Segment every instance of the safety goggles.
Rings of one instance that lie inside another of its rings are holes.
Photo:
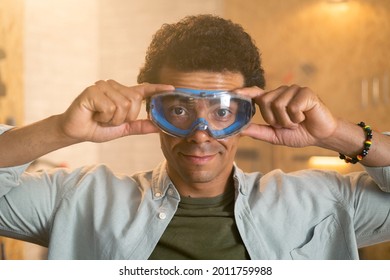
[[[182,88],[178,88],[174,91],[157,94],[152,96],[150,102],[150,115],[153,122],[163,131],[168,134],[179,137],[186,137],[198,130],[206,131],[214,138],[219,139],[228,137],[238,133],[248,125],[255,112],[255,107],[250,98],[238,95],[228,91],[201,90]]]

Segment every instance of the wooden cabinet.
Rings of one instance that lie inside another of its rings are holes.
[[[233,0],[226,0],[225,7],[226,16],[242,24],[255,40],[261,52],[266,75],[267,89],[274,89],[283,84],[296,84],[310,87],[330,109],[335,115],[356,123],[363,121],[379,131],[390,131],[390,63],[390,26],[387,21],[390,16],[390,2],[386,0],[370,1],[345,1],[345,3],[330,3],[326,1],[309,0],[305,1],[293,0],[281,3],[280,1],[252,0],[245,1]],[[271,149],[274,155],[269,157],[272,162],[270,168],[281,168],[288,172],[308,166],[306,160],[312,155],[338,155],[329,151],[322,151],[316,148],[294,149],[283,147],[267,147],[267,152]],[[263,154],[263,144],[249,144],[248,147],[260,150],[252,153]],[[242,149],[246,149],[247,143],[243,143]]]
[[[23,0],[1,0],[0,3],[0,123],[18,124],[22,124],[23,116],[23,26]],[[23,242],[7,238],[0,237],[0,259],[23,259]]]
[[[24,253],[23,242],[13,239],[2,237],[0,237],[0,260],[19,260],[24,259]]]
[[[23,120],[23,0],[2,0],[0,3],[0,123],[22,124]]]
[[[236,0],[225,0],[225,14],[232,20],[241,24],[254,38],[262,54],[263,65],[266,73],[267,89],[276,88],[283,84],[297,84],[312,88],[335,115],[356,123],[364,121],[377,131],[390,131],[390,85],[390,27],[389,23],[390,13],[390,1],[385,0],[371,1],[345,1],[341,3],[331,3],[327,1],[308,0],[304,1],[297,0],[283,1],[251,0],[244,1]],[[309,159],[313,156],[331,156],[338,157],[337,153],[313,147],[295,149],[246,141],[241,144],[237,160],[247,171],[259,171],[266,172],[272,169],[280,168],[287,172],[312,167],[330,169],[336,169],[341,172],[349,172],[362,169],[359,165],[353,165],[333,167],[311,165]],[[384,244],[362,251],[362,258],[379,258],[390,259],[390,245]],[[254,160],[268,161],[259,163],[250,162]]]

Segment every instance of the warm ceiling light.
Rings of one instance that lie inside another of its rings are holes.
[[[309,159],[309,165],[313,167],[323,166],[334,167],[341,167],[346,166],[346,163],[338,157],[334,156],[311,156]]]

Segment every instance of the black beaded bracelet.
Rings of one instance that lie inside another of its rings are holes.
[[[367,156],[369,150],[372,144],[372,140],[371,142],[372,136],[372,131],[371,127],[367,125],[363,122],[361,122],[356,125],[358,125],[361,127],[362,127],[366,134],[366,138],[364,142],[364,148],[361,153],[354,157],[349,157],[340,153],[339,154],[339,158],[344,160],[346,163],[350,163],[355,164],[360,161],[366,156]]]

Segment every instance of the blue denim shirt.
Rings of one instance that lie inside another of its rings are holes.
[[[61,169],[28,174],[24,171],[28,165],[0,169],[0,234],[48,246],[50,259],[147,259],[174,215],[180,200],[178,192],[166,173],[166,163],[164,162],[151,171],[139,173],[132,176],[116,175],[104,165],[80,168],[73,170]],[[344,176],[334,172],[314,170],[286,173],[276,170],[266,174],[256,173],[245,173],[235,166],[234,177],[236,191],[235,216],[238,229],[251,259],[358,259],[358,248],[390,239],[390,167],[366,168],[367,172],[354,173]]]

